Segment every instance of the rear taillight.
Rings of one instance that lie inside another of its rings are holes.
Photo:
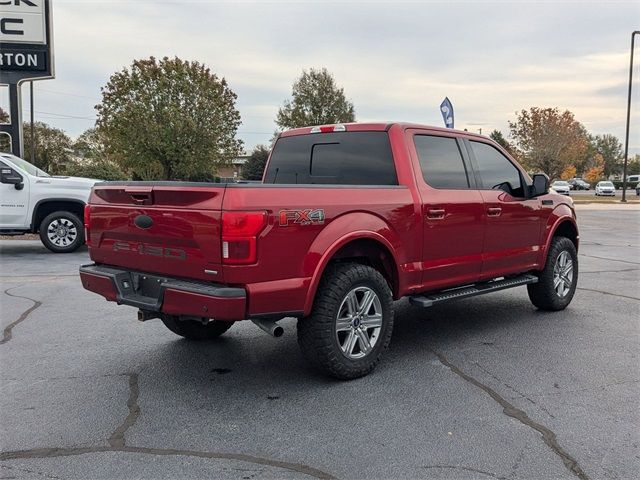
[[[84,224],[85,242],[89,247],[90,245],[90,230],[91,208],[89,204],[87,204],[84,208]]]
[[[223,212],[222,217],[222,253],[223,263],[240,265],[241,264],[251,264],[257,262],[257,236],[265,229],[267,222],[267,217],[266,212],[260,211],[256,212]]]

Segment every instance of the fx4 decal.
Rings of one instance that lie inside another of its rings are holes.
[[[307,209],[303,210],[281,210],[279,213],[279,226],[288,226],[292,224],[297,225],[311,225],[313,224],[320,225],[324,224],[325,214],[324,209]]]

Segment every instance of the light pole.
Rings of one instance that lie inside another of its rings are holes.
[[[631,37],[631,44],[630,65],[629,76],[628,95],[627,114],[626,123],[625,146],[623,176],[623,189],[621,202],[626,202],[627,173],[628,157],[629,134],[630,122],[630,116],[632,93],[633,60],[634,52],[634,45],[635,35],[640,33],[640,31],[633,31]]]

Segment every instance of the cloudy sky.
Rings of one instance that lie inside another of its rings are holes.
[[[54,0],[56,79],[36,83],[35,116],[76,136],[94,123],[100,88],[114,71],[130,65],[132,58],[172,56],[201,61],[227,80],[238,96],[237,105],[244,121],[238,132],[248,149],[268,141],[276,127],[273,121],[279,105],[290,95],[292,83],[304,68],[327,67],[354,103],[358,120],[399,120],[442,125],[438,106],[445,95],[452,100],[456,113],[456,127],[486,133],[496,128],[506,133],[516,111],[533,106],[548,106],[571,110],[592,133],[611,133],[623,140],[629,63],[630,32],[640,28],[640,2],[636,1],[402,1],[272,1]],[[635,68],[635,91],[632,109],[631,151],[640,153],[640,68]]]

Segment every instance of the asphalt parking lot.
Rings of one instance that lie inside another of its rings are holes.
[[[1,240],[0,300],[3,335],[0,339],[0,479],[189,478],[268,479],[272,478],[573,479],[633,479],[640,473],[640,210],[579,209],[581,236],[579,289],[569,309],[559,313],[539,313],[530,303],[523,287],[423,310],[398,302],[393,344],[374,374],[352,382],[332,381],[307,368],[297,348],[294,319],[284,320],[285,336],[275,340],[248,322],[237,323],[223,338],[211,343],[191,343],[172,334],[158,321],[137,323],[134,308],[117,306],[81,289],[76,267],[88,261],[86,249],[72,255],[51,255],[36,241]]]

